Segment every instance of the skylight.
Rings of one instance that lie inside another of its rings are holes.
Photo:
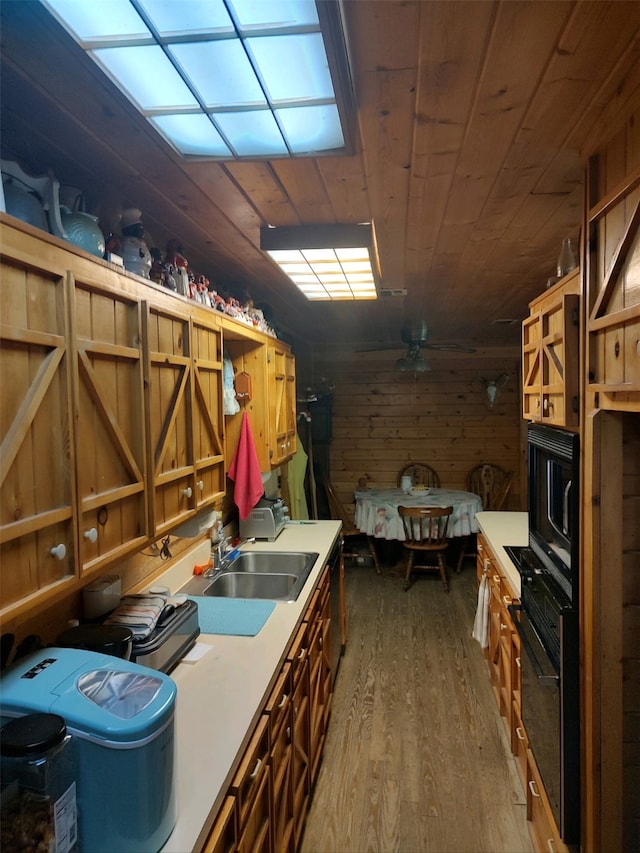
[[[346,146],[343,107],[336,94],[315,0],[112,0],[40,0],[69,33],[173,148],[184,156],[228,159],[303,156],[341,152]]]

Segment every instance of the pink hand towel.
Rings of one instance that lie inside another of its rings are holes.
[[[247,413],[244,411],[242,425],[237,449],[228,474],[229,478],[235,481],[234,500],[239,510],[240,518],[244,520],[262,496],[264,491],[262,479],[250,425]]]

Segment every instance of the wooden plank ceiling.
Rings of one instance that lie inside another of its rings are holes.
[[[170,236],[180,237],[193,270],[207,275],[219,290],[239,295],[249,291],[255,302],[269,305],[277,329],[313,343],[352,341],[355,347],[381,343],[401,345],[400,332],[405,316],[427,320],[431,341],[455,341],[477,346],[517,344],[521,328],[494,322],[525,317],[528,303],[554,274],[562,237],[580,234],[584,158],[624,120],[628,106],[640,88],[640,4],[636,2],[487,2],[483,0],[347,0],[342,4],[357,108],[356,150],[351,156],[251,162],[182,162],[147,126],[37,2],[2,3],[2,158],[15,159],[35,175],[51,169],[62,183],[84,190],[88,210],[99,215],[103,231],[116,230],[119,211],[130,206],[141,207],[150,242],[163,248]],[[374,303],[308,304],[259,249],[259,226],[371,221],[375,222],[384,288],[407,291],[407,296],[383,296]]]

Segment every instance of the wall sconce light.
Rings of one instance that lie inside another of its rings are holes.
[[[481,376],[481,380],[484,386],[488,405],[491,409],[495,405],[499,392],[506,384],[511,375],[504,373],[491,380]]]
[[[309,226],[262,227],[260,233],[261,249],[267,252],[274,261],[309,300],[317,301],[338,300],[372,300],[377,298],[377,283],[380,279],[373,223],[359,224],[336,224]]]

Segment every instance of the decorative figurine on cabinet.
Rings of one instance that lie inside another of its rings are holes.
[[[122,235],[121,248],[125,269],[148,279],[150,275],[152,260],[150,252],[144,238],[144,226],[142,222],[142,214],[140,210],[130,207],[123,212],[121,220],[121,231]]]

